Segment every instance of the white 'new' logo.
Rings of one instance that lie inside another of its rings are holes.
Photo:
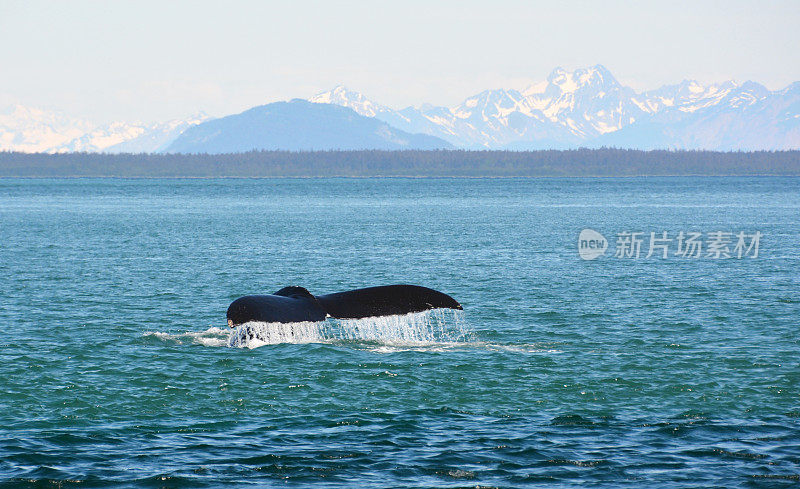
[[[579,233],[578,244],[578,252],[581,258],[585,260],[593,260],[604,254],[608,247],[608,243],[604,236],[598,232],[591,229],[584,229]]]

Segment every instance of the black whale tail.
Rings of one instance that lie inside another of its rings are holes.
[[[409,285],[390,285],[359,289],[350,291],[317,296],[317,300],[321,303],[331,317],[342,319],[354,319],[378,316],[396,315],[422,311],[439,308],[462,309],[461,305],[454,299],[448,295],[438,291],[421,286]]]
[[[440,308],[462,309],[461,305],[449,295],[424,287],[412,285],[389,285],[315,296],[305,289],[297,286],[286,287],[271,295],[245,296],[234,301],[229,307],[227,313],[228,323],[231,327],[251,321],[288,323],[306,321],[322,321],[327,317],[342,319],[355,319],[380,316],[398,315]]]

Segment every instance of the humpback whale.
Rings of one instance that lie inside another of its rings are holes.
[[[232,328],[251,321],[289,323],[310,321],[315,322],[322,321],[329,317],[340,319],[356,319],[369,317],[405,314],[439,308],[462,309],[461,305],[447,294],[421,286],[411,285],[390,285],[365,288],[348,291],[315,296],[303,287],[295,286],[285,287],[271,295],[253,295],[241,297],[232,302],[227,311],[228,325]]]

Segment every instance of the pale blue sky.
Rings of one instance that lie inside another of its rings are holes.
[[[677,1],[653,2],[614,1],[490,2],[452,1],[255,2],[247,1],[89,1],[53,2],[0,0],[0,106],[12,102],[58,109],[103,123],[114,119],[152,121],[184,116],[201,109],[218,116],[272,101],[309,96],[341,82],[375,100],[397,108],[425,102],[450,105],[486,88],[520,88],[544,79],[555,66],[571,69],[601,63],[622,82],[642,90],[690,78],[708,82],[730,79],[759,81],[774,90],[800,79],[800,1]]]

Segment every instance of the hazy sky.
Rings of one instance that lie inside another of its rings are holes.
[[[55,109],[101,122],[117,119],[149,122],[185,116],[200,110],[219,116],[273,101],[308,96],[342,83],[379,102],[398,108],[427,102],[450,105],[486,88],[520,88],[544,79],[554,67],[575,68],[603,63],[621,82],[642,90],[690,78],[706,82],[730,79],[759,81],[774,90],[800,79],[800,1],[561,1],[539,2],[507,1],[478,2],[464,1],[263,2],[251,1],[87,1],[53,2],[0,0],[0,106],[14,102]]]

